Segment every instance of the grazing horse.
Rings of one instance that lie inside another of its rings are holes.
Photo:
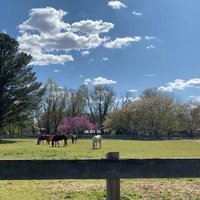
[[[71,135],[72,143],[73,144],[77,142],[77,135],[73,134]]]
[[[54,137],[52,139],[52,148],[54,146],[54,142],[55,142],[55,146],[58,145],[59,147],[59,142],[60,140],[64,140],[64,146],[67,146],[67,139],[68,139],[66,135],[54,135]]]
[[[42,140],[42,144],[44,144],[44,140],[48,141],[47,142],[48,145],[51,137],[50,136],[45,134],[46,135],[41,135],[39,136],[37,141],[37,145],[39,145],[41,142]]]
[[[93,149],[97,149],[97,143],[99,143],[99,148],[101,148],[102,136],[100,135],[95,135],[92,140],[92,143]]]
[[[51,140],[52,142],[53,136],[48,136],[47,138],[46,136],[46,141],[49,146],[50,142]]]

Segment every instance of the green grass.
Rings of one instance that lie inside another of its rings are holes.
[[[103,140],[102,149],[94,150],[92,149],[91,140],[83,139],[78,141],[78,143],[73,145],[70,140],[68,142],[68,146],[53,147],[46,145],[36,145],[36,139],[8,139],[0,141],[0,159],[81,159],[104,158],[106,153],[111,152],[120,152],[120,158],[164,158],[187,157],[200,157],[200,140],[188,140],[154,141],[117,140]],[[30,181],[0,181],[0,200],[30,200],[28,199],[38,200],[105,200],[106,193],[105,192],[106,184],[105,180],[38,180]],[[135,179],[121,180],[121,200],[138,200],[142,199],[149,200],[157,199],[168,200],[172,199],[179,200],[191,199],[192,200],[200,200],[200,178],[195,179]]]
[[[84,159],[101,158],[105,158],[105,154],[109,152],[120,152],[120,158],[163,158],[186,157],[200,157],[200,140],[179,140],[151,141],[146,141],[124,140],[103,140],[102,149],[94,150],[92,149],[91,140],[79,140],[77,144],[72,144],[70,140],[67,147],[62,146],[63,144],[61,143],[60,147],[53,147],[53,148],[49,145],[36,145],[36,140],[30,139],[16,139],[14,140],[3,140],[0,144],[0,159]]]

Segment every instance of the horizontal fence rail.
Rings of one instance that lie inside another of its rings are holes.
[[[177,159],[121,159],[117,160],[107,159],[77,160],[0,160],[0,180],[7,180],[46,179],[104,179],[127,178],[196,178],[200,178],[200,158],[181,158]]]

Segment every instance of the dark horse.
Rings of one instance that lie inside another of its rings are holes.
[[[47,135],[40,135],[38,138],[37,142],[38,146],[41,142],[42,140],[42,144],[44,144],[44,140],[48,141],[47,142],[48,145],[50,140],[51,142],[51,136]]]
[[[55,135],[52,139],[52,146],[53,148],[54,144],[55,141],[55,146],[58,144],[59,147],[59,142],[60,140],[64,140],[64,146],[67,146],[67,139],[68,139],[66,135]]]

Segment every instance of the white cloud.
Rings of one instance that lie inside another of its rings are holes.
[[[60,9],[61,10],[56,10],[56,9],[49,7],[45,7],[47,8],[37,8],[31,9],[30,13],[29,14],[30,18],[26,21],[19,25],[19,28],[21,32],[25,32],[28,30],[37,31],[41,33],[42,34],[47,35],[60,33],[61,30],[66,30],[71,26],[68,24],[61,20],[63,19],[62,18],[68,13],[64,11]]]
[[[56,70],[52,70],[56,73],[57,73],[61,71],[61,70],[54,69]]]
[[[104,44],[105,47],[108,48],[112,48],[110,49],[116,48],[120,48],[124,47],[129,46],[131,42],[139,42],[142,38],[139,36],[134,36],[136,37],[132,37],[116,38],[114,41],[110,41]]]
[[[128,97],[128,100],[127,98],[127,97],[123,97],[125,98],[117,98],[115,102],[118,103],[120,104],[118,105],[120,105],[127,101],[127,100],[131,101],[132,102],[141,100],[141,98],[139,97]]]
[[[112,7],[114,9],[126,8],[127,6],[119,1],[117,0],[113,0],[108,2],[108,6]]]
[[[155,40],[157,38],[154,36],[145,36],[145,40]]]
[[[88,35],[95,34],[106,33],[110,31],[110,29],[114,28],[114,24],[113,24],[109,22],[104,22],[101,20],[97,21],[87,20],[81,20],[83,21],[76,22],[71,25],[71,31],[74,32],[80,32],[84,33]]]
[[[101,77],[98,77],[93,80],[93,85],[107,84],[110,85],[111,84],[115,84],[118,82],[111,80]]]
[[[82,51],[81,54],[82,56],[86,56],[89,55],[90,52],[88,51]]]
[[[110,60],[106,57],[103,57],[102,59],[103,61],[107,61]]]
[[[94,80],[90,79],[86,79],[84,82],[84,84],[89,85],[87,84],[92,83],[94,85],[106,85],[115,84],[118,82],[111,80],[101,77],[97,77],[97,78],[92,79]]]
[[[152,45],[147,46],[146,49],[154,49],[155,47],[155,46],[151,44]]]
[[[146,77],[155,77],[157,75],[153,74],[145,74]]]
[[[181,79],[177,79],[173,82],[170,82],[165,85],[167,86],[162,86],[158,88],[158,89],[162,91],[166,91],[170,92],[176,89],[177,90],[183,90],[187,88],[200,88],[200,79],[198,78],[194,78],[192,79],[191,79],[187,81],[185,81]]]
[[[87,61],[90,63],[94,62],[94,58],[91,58]]]
[[[93,81],[90,79],[85,79],[84,82],[85,85],[87,85]]]
[[[138,92],[138,90],[132,89],[130,89],[129,92],[134,93],[134,92]]]
[[[136,16],[142,16],[144,14],[140,12],[133,11],[132,14]]]
[[[82,50],[87,52],[89,48],[90,49],[96,48],[107,41],[109,39],[105,37],[100,37],[100,34],[109,32],[114,26],[114,24],[108,22],[87,20],[73,23],[72,25],[63,21],[63,17],[67,14],[67,12],[49,7],[44,8],[36,8],[30,10],[29,19],[24,22],[18,26],[19,30],[21,34],[17,39],[20,45],[20,50],[28,53],[33,56],[33,60],[31,64],[41,65],[56,64],[63,64],[68,61],[73,61],[73,57],[70,55],[66,55],[72,50]]]
[[[193,101],[197,101],[200,102],[200,96],[191,95],[190,97],[189,95],[189,98],[195,100]]]

